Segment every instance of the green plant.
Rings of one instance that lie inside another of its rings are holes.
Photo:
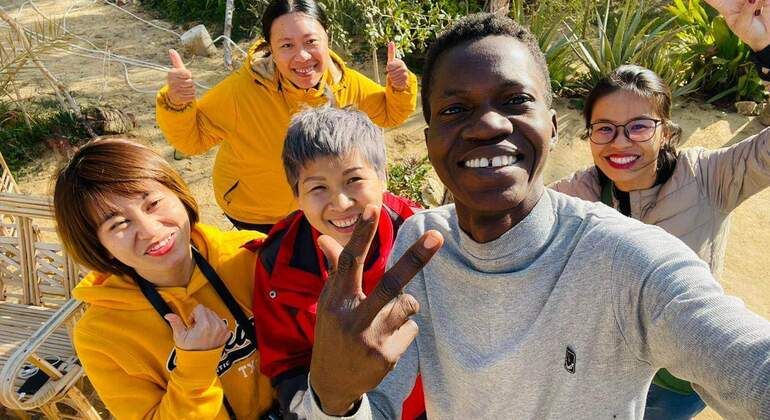
[[[514,20],[527,24],[530,30],[537,39],[538,43],[546,58],[553,91],[556,95],[567,88],[569,78],[574,72],[573,59],[570,48],[570,42],[559,29],[568,9],[554,5],[550,2],[540,2],[536,8],[528,5],[532,3],[523,0],[513,0],[510,15]]]
[[[142,6],[162,13],[162,17],[177,23],[197,22],[204,23],[212,34],[222,31],[225,13],[226,0],[142,0]],[[234,0],[235,12],[233,16],[233,38],[237,40],[256,36],[259,32],[259,17],[264,7],[268,4],[268,0]],[[248,12],[251,10],[259,10],[258,14]]]
[[[366,24],[365,40],[370,45],[381,46],[390,41],[394,41],[399,49],[406,53],[425,50],[427,46],[444,27],[461,16],[482,10],[479,2],[463,0],[440,0],[436,1],[428,0],[407,1],[399,0],[365,0],[359,2]]]
[[[656,15],[649,15],[644,1],[624,0],[617,12],[613,13],[613,5],[607,0],[603,12],[594,6],[595,19],[593,23],[594,27],[580,31],[573,25],[567,24],[567,31],[574,53],[586,68],[588,72],[578,81],[583,90],[589,90],[602,78],[622,64],[637,64],[651,69],[656,72],[671,86],[674,96],[684,95],[692,91],[698,83],[698,77],[693,77],[691,57],[683,54],[677,35],[680,29],[672,24],[676,20],[672,17],[667,19]]]
[[[424,207],[426,206],[422,197],[422,190],[426,183],[431,166],[427,157],[422,158],[410,157],[401,162],[393,163],[388,166],[388,183],[387,189],[394,194],[408,198]]]
[[[80,123],[67,111],[62,111],[57,101],[49,100],[39,100],[34,102],[27,102],[22,106],[28,111],[29,125],[25,122],[23,116],[19,110],[19,104],[6,101],[0,101],[0,150],[12,172],[17,173],[23,170],[32,162],[46,151],[46,142],[50,141],[52,147],[57,147],[53,142],[64,141],[70,144],[76,144],[89,138],[88,134]]]
[[[702,79],[700,84],[703,91],[709,98],[707,102],[714,102],[732,95],[735,100],[746,99],[761,101],[765,95],[764,88],[754,66],[749,60],[750,50],[729,28],[723,17],[718,14],[714,9],[698,0],[675,0],[666,8],[682,28],[677,35],[685,47],[681,54],[685,60],[693,65],[692,72]]]

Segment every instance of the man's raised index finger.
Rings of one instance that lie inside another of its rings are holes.
[[[370,322],[385,305],[401,293],[403,288],[430,260],[443,244],[443,236],[435,230],[430,230],[421,236],[399,259],[385,274],[373,291],[362,303],[360,309],[368,317]]]

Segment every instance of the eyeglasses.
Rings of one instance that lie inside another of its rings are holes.
[[[639,118],[630,121],[625,124],[615,124],[608,122],[597,122],[590,125],[588,131],[588,136],[591,142],[601,145],[610,143],[615,140],[621,127],[626,138],[634,142],[645,142],[649,140],[654,136],[657,125],[663,121],[649,118]]]

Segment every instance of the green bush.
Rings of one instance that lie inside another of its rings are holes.
[[[449,24],[461,16],[481,10],[481,5],[475,1],[451,0],[418,0],[414,1],[392,0],[365,0],[359,2],[366,24],[365,41],[371,45],[380,46],[384,45],[389,41],[394,41],[400,50],[406,53],[423,52],[427,49],[428,44]]]
[[[635,64],[649,68],[657,73],[671,86],[674,96],[684,95],[692,92],[696,85],[696,78],[692,73],[693,57],[685,54],[677,36],[680,30],[676,25],[672,25],[674,19],[660,16],[656,9],[647,7],[644,1],[623,0],[621,5],[614,5],[607,0],[603,12],[594,5],[593,12],[596,16],[591,22],[591,26],[581,31],[575,24],[567,24],[568,35],[575,54],[588,71],[578,77],[577,86],[583,92],[591,89],[598,81],[620,65],[627,64]]]
[[[61,111],[57,103],[52,101],[39,101],[26,104],[26,108],[31,124],[27,126],[21,110],[11,103],[0,101],[0,150],[12,172],[16,174],[23,170],[32,162],[47,151],[46,141],[50,139],[58,139],[66,141],[70,144],[77,144],[90,138],[80,124],[67,112]]]
[[[675,0],[666,8],[681,27],[678,36],[685,48],[680,53],[684,60],[692,65],[691,72],[693,79],[699,79],[702,92],[709,98],[708,103],[732,96],[734,100],[748,99],[761,102],[765,95],[765,91],[753,64],[749,61],[750,47],[743,43],[729,28],[724,18],[712,8],[699,0]]]
[[[510,16],[516,21],[527,25],[537,39],[538,43],[546,58],[553,92],[558,94],[570,88],[570,80],[575,71],[574,60],[570,46],[570,41],[562,34],[562,20],[575,10],[569,4],[584,3],[584,1],[568,3],[549,1],[540,2],[537,6],[531,6],[531,2],[523,0],[513,0]]]
[[[394,194],[408,198],[424,207],[427,207],[422,197],[422,190],[427,182],[427,177],[431,168],[430,163],[427,157],[421,158],[411,157],[401,162],[393,163],[388,166],[388,182],[387,189]]]
[[[212,34],[222,32],[224,21],[226,0],[143,0],[141,5],[160,13],[163,19],[170,20],[178,24],[195,22],[204,23]],[[259,34],[259,16],[247,11],[261,6],[262,10],[267,4],[268,0],[234,0],[235,12],[233,18],[233,27],[232,36],[234,40],[253,37]]]

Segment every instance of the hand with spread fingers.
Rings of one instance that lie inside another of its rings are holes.
[[[387,62],[386,66],[387,78],[387,82],[395,91],[402,91],[408,88],[408,78],[409,72],[407,67],[403,60],[397,58],[397,50],[394,41],[388,42]]]
[[[706,0],[706,2],[716,9],[725,19],[731,30],[744,42],[755,51],[759,51],[770,45],[770,0]]]
[[[189,329],[178,315],[171,313],[163,316],[169,323],[172,329],[175,346],[181,350],[192,351],[200,351],[211,350],[222,346],[226,343],[230,336],[230,332],[224,320],[211,310],[203,305],[199,304],[192,310]]]
[[[418,326],[409,317],[417,313],[419,306],[415,298],[402,292],[402,288],[423,268],[443,244],[443,238],[437,231],[428,231],[389,269],[369,296],[364,295],[362,289],[362,277],[365,260],[377,226],[379,208],[369,205],[357,224],[350,240],[344,249],[330,237],[321,236],[319,244],[330,263],[332,271],[318,301],[315,339],[310,370],[311,385],[319,399],[324,412],[331,415],[342,415],[348,412],[365,393],[375,388],[392,369],[418,334]]]
[[[170,60],[173,68],[167,73],[167,83],[169,87],[167,95],[168,100],[175,106],[183,106],[191,102],[196,99],[196,90],[191,71],[187,69],[178,52],[170,48],[169,53]]]

